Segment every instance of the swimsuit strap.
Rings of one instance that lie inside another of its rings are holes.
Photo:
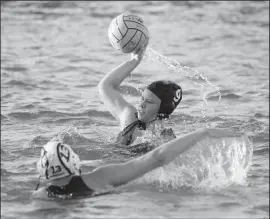
[[[137,128],[141,130],[146,130],[146,124],[143,122],[137,119],[137,120],[133,122],[124,128],[118,135],[116,139],[117,139],[117,142],[121,142],[124,137],[130,133],[131,133],[131,134],[127,140],[128,141],[124,144],[129,145],[131,143],[132,139],[132,133],[134,132],[135,128]],[[138,118],[137,113],[135,113],[136,118]]]
[[[118,134],[117,138],[126,136],[128,133],[132,132],[132,130],[133,130],[137,127],[139,126],[140,122],[141,121],[137,120],[133,122],[126,127]]]

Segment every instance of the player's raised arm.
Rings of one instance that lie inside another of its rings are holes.
[[[99,86],[99,92],[102,99],[104,103],[110,112],[114,117],[118,119],[122,118],[122,115],[127,108],[131,108],[134,109],[134,107],[123,98],[117,90],[120,85],[131,73],[140,63],[147,46],[148,40],[148,29],[144,25],[142,19],[135,15],[121,14],[113,19],[109,27],[108,31],[108,35],[111,45],[116,49],[124,53],[131,53],[131,59],[124,62],[105,75],[105,77],[100,81]]]

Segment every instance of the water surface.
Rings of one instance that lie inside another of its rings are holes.
[[[160,1],[123,2],[19,1],[1,2],[1,218],[174,218],[269,218],[269,1],[204,1],[172,2]],[[120,92],[134,104],[140,99],[138,90],[154,80],[169,78],[180,84],[183,90],[183,100],[166,125],[172,126],[178,136],[205,126],[230,128],[247,133],[253,140],[253,152],[238,143],[228,143],[226,147],[221,149],[218,143],[203,142],[191,152],[173,162],[164,168],[160,168],[120,188],[108,195],[76,200],[50,201],[33,200],[30,197],[37,180],[36,164],[42,145],[56,135],[71,145],[83,161],[83,168],[94,167],[107,162],[122,161],[129,158],[122,149],[112,144],[111,140],[119,131],[118,123],[107,111],[99,97],[97,84],[106,73],[129,57],[114,50],[110,44],[107,35],[108,26],[114,17],[125,11],[140,15],[149,29],[150,35],[149,50],[143,62],[125,82]],[[221,162],[227,157],[227,166]],[[194,168],[199,165],[202,169]]]

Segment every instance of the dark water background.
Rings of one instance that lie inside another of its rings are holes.
[[[161,2],[157,1],[125,2],[99,2],[45,1],[41,2],[11,1],[1,3],[1,218],[171,218],[269,218],[269,1],[217,1]],[[216,143],[201,142],[206,149],[195,148],[195,153],[191,153],[163,168],[158,169],[108,195],[77,200],[66,200],[58,202],[34,200],[30,198],[37,180],[36,163],[41,146],[53,137],[58,136],[71,145],[80,156],[84,165],[94,167],[107,162],[128,159],[121,150],[111,143],[110,139],[119,132],[118,122],[108,113],[98,95],[97,84],[107,72],[130,57],[113,50],[106,35],[111,19],[125,11],[140,15],[149,29],[150,35],[149,49],[143,62],[125,82],[120,91],[135,105],[139,99],[137,88],[142,88],[151,81],[159,79],[173,79],[182,86],[184,95],[181,103],[168,123],[175,131],[178,136],[204,126],[226,127],[242,131],[250,135],[253,141],[253,152],[239,143],[232,143],[227,139],[227,147],[220,149]],[[211,166],[206,178],[201,178],[199,173],[194,169],[198,164],[203,167]],[[222,164],[222,158],[227,154],[231,154],[226,167]]]

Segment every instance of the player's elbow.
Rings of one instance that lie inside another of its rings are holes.
[[[99,93],[101,96],[102,97],[105,95],[107,95],[105,94],[109,91],[107,91],[109,87],[109,84],[104,81],[100,81],[102,82],[99,82],[98,87]]]
[[[108,93],[109,93],[113,90],[115,90],[115,87],[113,86],[114,85],[105,80],[101,80],[98,85],[98,89],[101,96],[102,95]]]
[[[102,80],[101,80],[98,85],[98,89],[100,94],[103,93],[104,89],[106,86],[104,81]]]

